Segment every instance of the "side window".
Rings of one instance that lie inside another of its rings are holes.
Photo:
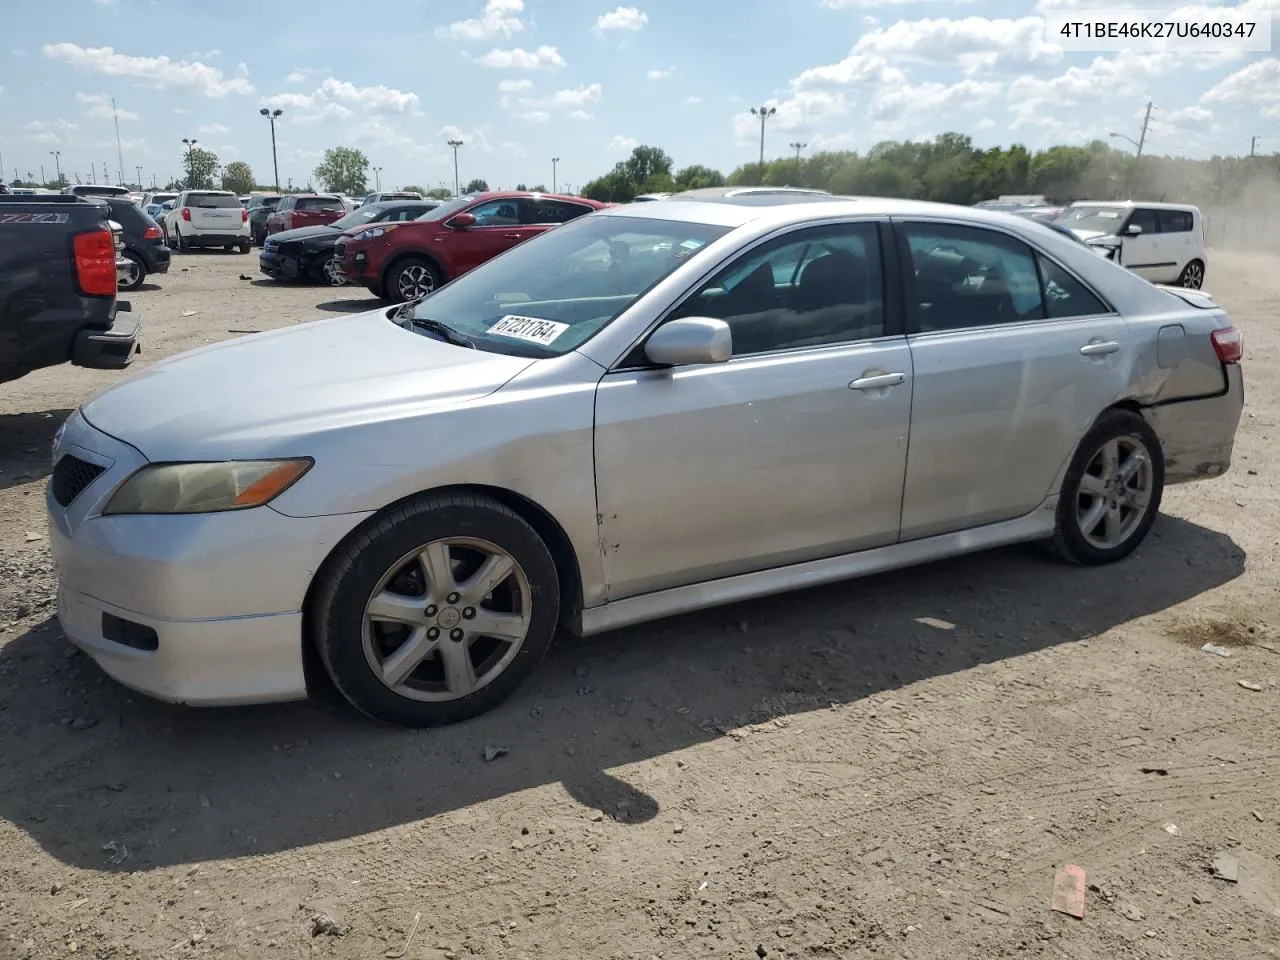
[[[1078,280],[1053,261],[1041,256],[1037,256],[1044,288],[1044,299],[1049,318],[1054,319],[1103,315],[1112,312],[1105,304]]]
[[[568,202],[544,198],[528,198],[521,204],[526,215],[525,222],[530,225],[555,224],[566,222],[591,212],[591,208]]]
[[[731,327],[735,357],[778,350],[851,342],[883,336],[885,330],[884,285],[878,224],[869,222],[801,230],[773,241],[730,264],[685,303],[674,316],[706,316],[724,320]]]
[[[1183,233],[1190,232],[1193,227],[1193,219],[1190,211],[1174,210],[1160,210],[1156,212],[1161,233]]]
[[[479,204],[470,208],[467,212],[475,216],[477,226],[516,226],[520,224],[520,219],[518,209],[518,200],[513,198],[494,200]]]
[[[396,222],[401,222],[411,220],[422,212],[416,208],[401,208],[394,211],[392,215],[389,219]]]
[[[1138,225],[1141,229],[1143,234],[1151,234],[1160,232],[1160,227],[1155,210],[1138,208],[1133,211],[1126,225],[1126,229],[1131,225]]]
[[[1046,316],[1036,258],[1029,247],[1010,236],[982,228],[947,224],[907,223],[906,228],[916,281],[918,326],[925,333],[1042,319]]]

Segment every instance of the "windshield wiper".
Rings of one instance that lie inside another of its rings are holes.
[[[475,342],[454,328],[440,321],[432,319],[423,319],[412,315],[412,310],[416,305],[413,301],[400,306],[395,315],[396,319],[406,321],[407,325],[438,335],[447,342],[455,345],[473,349],[477,349]]]

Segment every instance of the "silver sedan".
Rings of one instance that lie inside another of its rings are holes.
[[[1051,229],[1005,213],[913,202],[716,189],[606,210],[550,230],[411,304],[221,342],[158,364],[83,404],[58,432],[47,503],[60,586],[58,612],[68,636],[120,682],[162,699],[209,706],[306,697],[304,659],[313,651],[350,703],[383,721],[414,726],[457,721],[494,707],[532,672],[560,626],[581,634],[1015,542],[1043,540],[1068,562],[1099,565],[1126,558],[1147,536],[1166,485],[1226,472],[1242,407],[1241,334],[1205,292],[1158,288]]]

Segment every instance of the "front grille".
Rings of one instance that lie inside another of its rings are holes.
[[[51,479],[51,490],[54,498],[62,507],[67,507],[95,480],[103,473],[105,468],[80,459],[72,455],[65,455],[55,465]]]

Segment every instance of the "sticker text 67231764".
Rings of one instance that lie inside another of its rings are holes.
[[[488,333],[529,342],[548,347],[568,328],[568,324],[537,318],[514,315],[505,315],[488,329]]]

